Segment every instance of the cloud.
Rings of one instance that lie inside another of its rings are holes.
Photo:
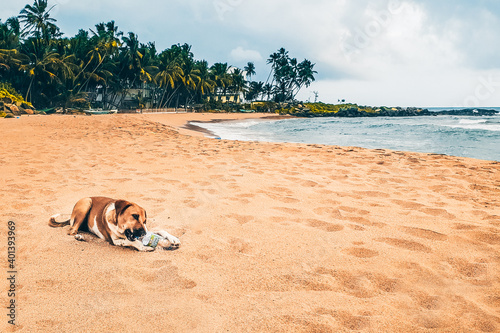
[[[263,58],[259,52],[255,50],[250,50],[242,48],[244,47],[239,46],[238,47],[232,50],[231,49],[230,56],[231,60],[238,62],[256,62],[261,61],[264,59]]]
[[[307,2],[299,0],[174,0],[170,1],[144,0],[139,7],[135,0],[87,0],[83,2],[75,0],[49,0],[50,4],[59,3],[54,14],[63,32],[72,37],[80,28],[89,29],[97,23],[115,20],[120,30],[137,32],[141,42],[155,41],[159,51],[175,43],[190,43],[196,57],[213,62],[228,62],[232,65],[243,66],[249,61],[255,62],[257,74],[254,80],[265,80],[270,70],[264,58],[281,47],[287,48],[291,56],[300,60],[307,58],[316,64],[318,81],[302,93],[307,99],[314,89],[319,91],[321,100],[331,102],[344,98],[366,104],[404,105],[459,104],[474,92],[480,79],[496,73],[500,68],[500,38],[496,32],[500,30],[500,4],[491,0],[475,2],[464,0],[312,0]],[[16,14],[31,0],[12,0],[3,5],[2,20]],[[489,99],[479,101],[486,104],[500,103],[500,92],[495,91]]]

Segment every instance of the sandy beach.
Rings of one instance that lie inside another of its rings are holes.
[[[0,331],[33,332],[500,332],[500,163],[441,155],[318,145],[228,141],[212,139],[182,127],[190,120],[232,119],[265,116],[257,114],[140,114],[91,116],[23,116],[18,119],[0,119],[0,131],[2,135],[0,208],[3,285],[1,298],[4,305]],[[50,228],[47,224],[50,216],[56,213],[69,214],[78,199],[91,195],[126,199],[146,208],[149,222],[179,237],[183,245],[176,251],[158,250],[148,253],[113,246],[92,236],[88,242],[79,242],[66,234],[67,228]],[[15,222],[16,246],[16,326],[8,325],[8,290],[7,241],[8,221]]]

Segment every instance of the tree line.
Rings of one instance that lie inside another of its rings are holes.
[[[310,85],[315,79],[314,64],[306,59],[300,62],[290,56],[284,47],[269,56],[267,63],[272,66],[266,82],[250,80],[256,74],[254,65],[251,61],[242,69],[223,62],[210,64],[205,60],[196,60],[189,44],[176,44],[162,51],[157,50],[154,42],[142,43],[134,32],[122,33],[114,21],[96,24],[95,28],[87,30],[82,29],[73,37],[65,37],[53,17],[47,0],[35,0],[33,5],[26,5],[17,16],[0,23],[0,83],[7,84],[38,108],[63,107],[87,107],[113,109],[145,107],[160,108],[207,104],[210,98],[242,93],[247,101],[262,100],[280,103],[293,101],[302,87]]]

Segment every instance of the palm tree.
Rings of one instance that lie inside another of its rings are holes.
[[[20,25],[19,21],[17,17],[11,17],[4,23],[0,22],[0,49],[15,49],[19,47],[20,39]]]
[[[297,65],[297,69],[298,75],[295,90],[296,88],[295,94],[294,92],[293,98],[294,98],[303,86],[308,87],[309,87],[311,83],[316,80],[315,79],[314,74],[318,74],[316,73],[318,72],[313,70],[315,64],[311,63],[311,61],[304,59],[301,63]]]
[[[286,51],[283,47],[276,52],[270,55],[270,57],[267,61],[267,64],[271,64],[271,70],[267,80],[266,83],[268,83],[270,78],[276,70],[278,68],[283,65],[283,60],[288,58],[288,51]]]
[[[10,68],[8,58],[11,53],[12,50],[10,50],[0,49],[0,69],[2,69],[9,70]]]
[[[22,62],[23,61],[27,61],[27,60],[26,56],[22,54],[16,49],[0,49],[0,69],[4,70],[5,71],[10,71],[14,66],[15,68],[19,67]],[[1,75],[1,70],[0,73]]]
[[[185,108],[187,109],[188,104],[191,104],[191,102],[194,98],[196,94],[196,88],[201,80],[200,76],[200,72],[192,58],[187,58],[185,62],[182,66],[184,77],[182,81],[184,86],[186,96],[185,97]]]
[[[215,82],[211,79],[210,75],[210,71],[208,67],[208,62],[204,60],[200,61],[197,61],[195,65],[198,71],[199,81],[196,87],[196,91],[198,100],[200,103],[203,97],[203,96],[208,94],[212,92],[215,86]]]
[[[62,56],[52,50],[48,47],[42,44],[41,39],[31,39],[23,45],[23,52],[26,56],[25,62],[20,65],[20,69],[26,74],[29,80],[25,100],[32,102],[42,98],[49,99],[48,92],[54,93],[55,89],[52,85],[63,84],[65,80],[74,78],[74,72],[77,68],[73,61],[74,57],[71,55]],[[32,92],[36,89],[36,93]]]
[[[257,82],[253,81],[252,83],[251,81],[245,98],[250,101],[256,100],[262,94],[264,90],[264,82],[260,81],[261,82]]]
[[[180,81],[182,82],[184,74],[182,69],[175,60],[171,60],[167,50],[159,54],[158,61],[158,73],[155,75],[154,80],[156,83],[163,91],[158,107],[162,108],[169,103],[172,98],[178,89],[179,89],[180,85],[176,87],[176,83]]]
[[[216,63],[210,68],[211,72],[211,78],[215,85],[215,93],[225,94],[227,89],[231,83],[231,78],[229,74],[230,66],[226,63]]]
[[[50,17],[50,11],[55,7],[53,6],[48,9],[48,0],[35,0],[33,5],[26,5],[21,11],[19,17],[20,20],[25,26],[22,31],[24,37],[29,36],[44,40],[48,44],[51,39],[61,35],[59,28],[55,24],[56,20]]]
[[[296,58],[290,58],[287,51],[282,47],[278,52],[271,54],[267,62],[267,63],[272,65],[270,76],[272,75],[273,79],[271,83],[273,87],[274,100],[277,102],[293,101],[293,100],[303,86],[308,87],[314,80],[314,74],[318,72],[313,70],[314,66],[310,61],[306,59],[299,64]]]
[[[232,72],[230,73],[231,83],[231,88],[233,93],[238,94],[244,91],[246,87],[246,82],[243,75],[243,71],[241,69],[237,68],[233,68]]]
[[[120,41],[117,37],[122,35],[114,23],[114,21],[109,22],[97,24],[95,31],[91,30],[93,36],[89,38],[89,34],[85,31],[81,30],[70,42],[72,48],[77,59],[79,59],[80,65],[79,73],[76,76],[74,90],[78,84],[79,88],[75,91],[78,92],[86,91],[91,100],[97,98],[97,87],[102,87],[102,95],[103,104],[108,103],[106,99],[108,88],[117,86],[115,85],[109,85],[109,79],[116,76],[116,70],[117,66],[114,58],[118,52]],[[111,92],[117,92],[111,88]]]
[[[141,62],[143,55],[140,49],[140,44],[137,35],[131,32],[126,36],[122,37],[123,45],[120,49],[120,56],[121,70],[120,74],[121,78],[125,80],[125,84],[131,88],[135,87],[136,80],[138,79],[143,70]]]
[[[269,101],[271,96],[273,93],[273,86],[269,83],[268,83],[263,86],[262,93],[263,95],[267,96],[267,101]]]
[[[249,80],[251,80],[251,76],[256,74],[255,70],[255,66],[253,62],[249,62],[248,61],[247,66],[244,67],[244,71],[246,72],[246,75]]]
[[[314,80],[314,65],[308,59],[299,63],[296,58],[290,58],[284,47],[269,56],[268,63],[272,66],[266,86],[263,82],[249,82],[255,73],[255,65],[249,61],[243,71],[224,63],[216,63],[210,67],[206,61],[195,60],[189,44],[176,44],[158,54],[154,43],[141,44],[136,34],[130,31],[125,37],[113,21],[96,24],[94,30],[80,30],[73,38],[63,38],[55,20],[51,15],[54,6],[48,6],[48,0],[33,0],[33,4],[25,6],[17,17],[10,18],[4,23],[0,22],[0,80],[7,82],[38,107],[49,107],[56,103],[64,108],[77,103],[90,102],[98,105],[120,107],[129,88],[149,89],[152,93],[139,96],[142,101],[152,100],[154,106],[161,107],[173,105],[174,97],[188,104],[202,102],[207,95],[246,92],[247,100],[267,96],[268,100],[272,98],[279,102],[293,100],[301,88],[309,86]],[[102,102],[97,98],[102,96]]]
[[[143,56],[141,63],[141,68],[139,78],[143,83],[149,83],[153,82],[154,78],[154,73],[158,72],[157,61],[157,56],[155,44],[151,42],[147,44],[141,44],[139,51]]]

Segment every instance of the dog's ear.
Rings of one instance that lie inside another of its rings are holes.
[[[117,200],[115,203],[115,207],[116,215],[117,217],[121,215],[128,207],[132,206],[132,203],[129,202],[124,200]]]

